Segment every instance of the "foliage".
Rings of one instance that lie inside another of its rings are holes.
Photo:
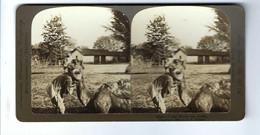
[[[125,49],[125,46],[123,42],[117,40],[112,36],[100,36],[95,42],[93,47],[94,49],[98,49],[112,51],[121,51]]]
[[[45,60],[45,62],[48,57],[49,52],[50,54],[50,50],[48,50],[46,46],[48,45],[44,44],[44,42],[41,42],[33,45],[31,45],[32,51],[31,50],[31,55],[34,60],[36,60],[34,59],[42,61],[44,60]]]
[[[68,37],[68,45],[66,46],[70,47],[75,48],[77,44],[77,40],[71,37]]]
[[[128,54],[129,58],[127,59],[130,59],[130,27],[129,21],[127,17],[124,14],[117,10],[111,9],[112,15],[113,13],[113,18],[111,22],[111,25],[107,26],[102,26],[107,30],[113,32],[113,34],[112,36],[117,40],[123,42],[123,45],[125,45],[124,50]]]
[[[152,54],[151,58],[153,61],[157,61],[157,60],[166,58],[170,56],[172,52],[172,48],[180,46],[179,45],[179,43],[177,39],[172,36],[171,35],[168,31],[170,28],[168,25],[164,16],[159,16],[155,18],[153,19],[155,20],[150,20],[150,22],[147,26],[147,33],[145,34],[147,37],[147,43],[143,44],[143,49],[149,53]]]
[[[89,47],[87,46],[77,46],[78,49],[82,52],[87,52],[85,51],[89,49]]]
[[[214,9],[214,11],[216,15],[215,19],[217,20],[213,22],[216,24],[213,26],[208,26],[209,29],[216,32],[219,40],[223,42],[226,42],[229,47],[230,45],[230,31],[229,20],[227,16],[226,16],[224,12],[220,11],[221,10]]]
[[[182,46],[179,48],[188,49],[192,49],[192,46],[184,45],[186,46]]]
[[[39,45],[43,43],[41,41],[40,43],[32,45],[31,46],[31,56],[38,56],[39,54]]]
[[[65,57],[65,52],[64,48],[67,46],[71,46],[72,44],[69,40],[70,37],[68,37],[65,31],[66,27],[64,25],[62,21],[62,17],[60,16],[55,16],[51,18],[49,22],[47,19],[45,26],[44,24],[43,30],[42,37],[43,35],[44,42],[40,43],[39,46],[40,51],[39,52],[40,60],[45,59],[46,61],[57,60],[62,58]]]
[[[197,48],[200,49],[204,49],[216,51],[222,51],[227,50],[227,46],[222,44],[222,42],[218,39],[217,35],[213,35],[215,36],[206,36],[202,37],[200,41],[199,40]]]
[[[214,31],[216,34],[212,36],[208,36],[202,37],[202,38],[199,42],[197,48],[200,49],[206,49],[216,51],[226,51],[230,49],[230,29],[228,17],[222,11],[216,10],[215,9],[213,10],[216,15],[214,23],[214,25],[210,26],[206,26],[208,27],[210,31]]]
[[[137,45],[132,45],[131,50],[131,54],[133,57],[134,58],[140,60],[145,61],[152,58],[153,54],[152,50],[151,52],[152,48],[151,50],[152,45],[148,42],[144,42],[144,43]]]

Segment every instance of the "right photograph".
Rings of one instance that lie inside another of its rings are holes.
[[[198,6],[167,6],[163,7],[149,8],[138,12],[132,21],[131,30],[131,67],[128,72],[131,73],[132,100],[132,113],[176,113],[180,112],[205,113],[226,112],[230,111],[231,106],[230,73],[231,69],[230,58],[230,28],[229,19],[224,12],[213,8]]]

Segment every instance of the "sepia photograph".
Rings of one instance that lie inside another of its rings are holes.
[[[130,75],[127,71],[129,70],[130,54],[130,26],[128,18],[120,11],[109,8],[78,6],[73,7],[62,7],[46,9],[41,11],[32,20],[31,46],[31,102],[32,112],[36,114],[57,114],[80,113],[129,113],[131,109]]]
[[[40,12],[35,16],[32,23],[31,58],[31,98],[32,112],[38,114],[98,113],[163,113],[186,112],[229,112],[231,100],[230,79],[231,66],[230,61],[230,29],[229,18],[222,11],[212,8],[193,6],[164,6],[141,10],[134,17],[131,24],[125,14],[115,9],[94,7],[64,7],[47,9]]]
[[[17,9],[16,24],[16,116],[19,121],[27,122],[76,121],[213,121],[229,121],[242,120],[245,115],[245,17],[244,8],[236,5],[124,5],[87,5],[22,5]]]
[[[260,111],[256,105],[259,101],[259,73],[260,65],[258,61],[260,45],[255,44],[260,42],[257,17],[260,13],[259,2],[242,0],[229,1],[221,0],[217,2],[211,1],[160,1],[156,0],[134,1],[112,0],[90,1],[71,1],[67,0],[51,1],[36,0],[36,1],[17,0],[11,1],[1,0],[1,72],[1,89],[0,134],[7,135],[46,135],[61,134],[66,135],[73,134],[116,135],[134,135],[139,133],[143,135],[164,134],[193,134],[228,135],[233,134],[240,135],[260,133],[259,127],[260,119],[259,115]]]
[[[194,6],[163,6],[161,7],[149,8],[138,12],[134,17],[131,26],[131,67],[132,105],[132,113],[165,113],[188,112],[196,113],[225,112],[229,112],[231,105],[231,92],[230,71],[231,67],[230,60],[230,28],[229,19],[224,12],[213,8]]]

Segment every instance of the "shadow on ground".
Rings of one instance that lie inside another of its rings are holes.
[[[132,111],[132,113],[158,113],[156,108],[133,108]],[[189,110],[187,108],[183,107],[175,107],[171,108],[167,108],[167,112],[165,113],[172,113],[185,112],[189,112]]]
[[[206,74],[219,75],[227,75],[231,73],[225,72],[212,72],[210,73],[204,73],[202,74]]]
[[[45,72],[33,72],[30,74],[45,74]]]
[[[36,114],[57,114],[57,113],[55,109],[56,108],[32,108],[32,112]],[[66,113],[96,113],[94,112],[89,110],[84,107],[73,107],[71,108],[66,108]],[[155,108],[151,108],[152,107],[148,108],[134,108],[132,109],[132,113],[157,113],[157,109]],[[168,108],[167,110],[167,113],[172,113],[185,112],[189,112],[189,110],[187,108],[183,107],[176,107],[172,108]],[[113,112],[113,111],[110,113],[120,113],[118,112]]]
[[[106,72],[102,73],[94,73],[97,74],[106,74],[117,75],[121,75],[134,74],[150,74],[147,72],[142,72],[130,73],[116,72]]]
[[[55,109],[56,108],[32,108],[32,112],[38,114],[57,114],[57,113]],[[71,108],[66,108],[66,113],[89,113],[91,112],[85,109],[87,108],[83,107],[75,107]]]
[[[199,75],[203,74],[216,75],[229,75],[231,73],[225,72],[212,72],[208,73],[201,73],[189,74],[190,75]]]

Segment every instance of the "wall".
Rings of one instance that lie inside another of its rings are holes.
[[[187,56],[187,58],[186,62],[189,63],[198,63],[198,56]]]
[[[229,56],[210,56],[210,63],[229,63]]]
[[[83,60],[83,56],[80,52],[76,50],[76,52],[75,50],[72,54],[71,52],[70,59],[75,59],[76,57],[77,56],[79,60]]]
[[[83,56],[83,63],[94,63],[94,56]],[[115,62],[114,62],[113,57],[114,56],[106,56],[106,60],[105,58],[106,62],[107,63],[117,63]],[[99,56],[99,60],[101,63],[101,56]]]
[[[179,51],[175,53],[174,58],[180,59],[183,60],[187,62],[187,56],[183,51]]]
[[[94,56],[83,56],[83,63],[94,63]]]
[[[113,56],[106,56],[106,62],[110,63],[109,62],[111,63],[113,60]]]

